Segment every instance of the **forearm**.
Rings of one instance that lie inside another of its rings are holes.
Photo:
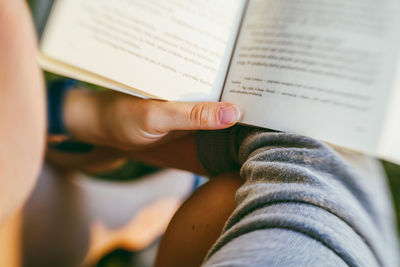
[[[8,214],[21,204],[22,200],[26,198],[34,183],[40,168],[44,146],[45,127],[44,98],[44,91],[41,73],[37,64],[36,41],[33,29],[25,3],[21,1],[7,1],[1,0],[0,5],[0,106],[0,203],[2,207],[0,214],[0,221]]]
[[[227,129],[218,131],[203,131],[180,138],[174,139],[170,142],[158,145],[144,151],[128,152],[129,157],[159,166],[186,170],[211,177],[234,171],[238,171],[240,166],[237,160],[237,151],[236,147],[246,135],[255,129],[248,128],[244,128],[238,131],[239,127],[232,127]]]
[[[210,175],[202,166],[197,156],[196,143],[195,136],[196,135],[192,134],[187,136],[176,139],[172,141],[157,145],[152,148],[140,151],[126,152],[126,155],[130,158],[141,161],[146,163],[151,164],[162,167],[173,168],[190,171],[199,174],[208,176]]]
[[[113,105],[115,94],[110,91],[104,91],[90,90],[78,87],[76,82],[69,80],[57,80],[50,83],[48,90],[50,121],[47,155],[47,159],[53,164],[65,169],[80,170],[95,174],[102,173],[117,169],[123,165],[125,161],[125,156],[122,152],[111,147],[119,145],[117,143],[110,143],[109,130],[113,126],[107,124],[111,118],[107,111],[109,106]]]

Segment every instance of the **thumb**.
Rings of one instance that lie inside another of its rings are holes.
[[[241,117],[241,112],[238,106],[228,103],[202,102],[197,103],[177,102],[161,102],[160,110],[159,125],[163,132],[167,132],[177,130],[214,130],[227,128],[237,123]]]

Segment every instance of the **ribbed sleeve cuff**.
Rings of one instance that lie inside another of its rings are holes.
[[[255,130],[254,128],[242,126],[235,126],[227,129],[215,131],[199,131],[196,135],[196,144],[198,157],[204,169],[212,176],[216,176],[229,171],[237,170],[241,167],[238,162],[238,154],[239,148],[242,142],[246,137],[248,135]]]
[[[48,86],[47,94],[48,110],[48,134],[67,134],[67,130],[65,125],[63,116],[64,100],[66,95],[69,90],[77,86],[77,82],[75,80],[67,79],[58,80],[51,82]]]

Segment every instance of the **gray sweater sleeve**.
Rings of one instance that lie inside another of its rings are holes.
[[[220,237],[209,252],[203,266],[372,266],[398,266],[398,251],[393,212],[385,179],[379,164],[374,160],[355,154],[340,154],[324,144],[309,138],[291,134],[255,130],[245,127],[235,127],[228,130],[216,132],[199,133],[197,139],[199,157],[206,169],[214,175],[240,167],[241,176],[245,179],[245,183],[236,193],[237,207],[227,222]]]

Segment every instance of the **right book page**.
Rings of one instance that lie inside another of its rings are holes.
[[[395,0],[380,1],[366,0],[322,0],[318,1],[312,0],[250,0],[225,84],[222,100],[238,104],[245,111],[242,123],[306,135],[332,143],[372,154],[377,154],[383,122],[393,87],[393,78],[397,63],[400,29],[397,16],[400,12],[399,3]]]

